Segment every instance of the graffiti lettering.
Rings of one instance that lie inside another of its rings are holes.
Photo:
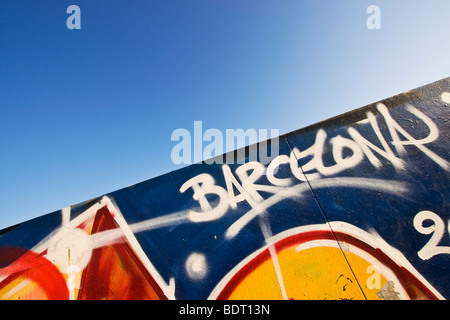
[[[376,151],[379,154],[391,162],[393,166],[400,169],[404,167],[404,161],[401,159],[395,156],[381,132],[378,125],[376,118],[372,112],[367,112],[367,118],[379,141],[383,147],[382,149],[373,144],[366,139],[355,129],[351,127],[347,129],[350,136],[351,136],[361,149],[373,166],[377,167],[381,167],[381,163],[377,157],[373,154],[372,150]],[[380,104],[378,108],[383,108],[384,106]]]
[[[374,151],[389,161],[396,169],[404,169],[405,161],[395,155],[381,132],[375,117],[371,112],[367,112],[367,119],[371,125],[383,149],[378,147],[366,139],[353,127],[348,127],[348,133],[354,140],[344,138],[339,135],[330,140],[333,158],[336,164],[332,166],[326,167],[323,163],[324,146],[327,135],[325,131],[321,129],[317,132],[315,143],[309,148],[301,152],[295,147],[291,153],[291,169],[295,177],[300,180],[313,180],[319,178],[320,174],[326,176],[336,174],[346,169],[355,167],[362,161],[365,155],[373,166],[379,168],[382,164],[372,151]],[[391,144],[393,145],[400,156],[404,156],[406,153],[404,146],[409,145],[416,147],[445,170],[450,170],[450,166],[448,162],[423,145],[433,142],[438,138],[439,130],[432,120],[423,113],[412,106],[408,106],[407,110],[422,121],[428,128],[430,133],[427,137],[420,139],[416,139],[403,128],[393,118],[384,104],[378,103],[377,108],[383,117],[386,123],[392,138]],[[312,156],[312,159],[298,170],[296,161]],[[344,149],[350,150],[352,154],[344,158],[343,153]],[[401,140],[399,134],[406,138],[406,140]],[[317,171],[314,173],[307,173],[314,170]],[[306,177],[302,177],[304,172]],[[296,159],[292,157],[293,153]]]
[[[413,137],[393,119],[388,110],[382,103],[378,103],[378,109],[384,117],[388,126],[389,131],[393,139],[391,143],[395,146],[397,152],[401,155],[407,154],[404,145],[411,145],[415,146],[444,169],[448,171],[450,170],[450,164],[445,160],[424,146],[424,144],[428,144],[436,140],[439,135],[439,130],[432,120],[422,112],[410,105],[408,105],[407,110],[421,120],[427,126],[430,133],[427,137],[418,140]],[[407,140],[400,140],[398,133],[404,136]]]
[[[227,195],[224,189],[216,185],[214,179],[208,174],[201,174],[184,183],[180,189],[181,194],[191,187],[194,191],[193,198],[199,202],[202,212],[190,210],[189,215],[190,221],[197,222],[213,220],[220,218],[226,211],[228,207],[224,200],[227,196]],[[217,206],[213,207],[212,208],[205,194],[216,194],[219,198],[219,202]]]
[[[243,157],[234,162],[206,161],[166,176],[114,192],[52,213],[41,218],[0,231],[0,299],[146,299],[286,299],[414,299],[443,299],[449,297],[450,280],[441,276],[448,269],[450,222],[444,211],[449,205],[449,191],[446,185],[450,169],[448,154],[448,109],[441,106],[450,103],[449,78],[437,84],[389,100],[390,109],[381,103],[354,112],[347,118],[339,117],[317,126],[283,135],[280,146],[272,140],[232,152]],[[212,129],[205,132],[194,130],[194,153],[215,156],[222,149],[213,138],[221,137],[218,130]],[[222,310],[224,314],[268,314],[270,309],[257,306],[241,305]],[[176,310],[181,314],[198,314],[210,317],[214,310],[189,305]],[[191,155],[190,140],[184,140],[173,149],[183,158]],[[276,149],[269,160],[260,153],[270,145]],[[249,136],[250,132],[234,131],[234,138]],[[211,141],[205,149],[195,141]],[[415,213],[407,220],[403,219],[408,213]],[[184,130],[174,134],[180,138]],[[409,104],[414,101],[420,110]],[[227,154],[212,159],[224,159]]]
[[[421,250],[418,251],[418,256],[423,260],[427,260],[438,254],[450,254],[450,247],[444,246],[438,246],[438,244],[441,240],[444,234],[445,230],[445,223],[438,215],[431,211],[424,210],[420,212],[414,217],[413,224],[415,228],[419,233],[427,235],[432,234],[430,239]],[[427,220],[431,220],[433,224],[427,227],[422,224]],[[450,221],[448,226],[449,234],[450,232]]]
[[[407,110],[425,124],[430,132],[426,138],[416,139],[410,134],[393,118],[384,104],[378,103],[377,108],[385,122],[391,137],[391,143],[399,156],[395,155],[381,131],[375,116],[372,112],[367,112],[367,120],[370,124],[378,140],[380,147],[366,139],[354,128],[348,128],[348,134],[352,139],[338,135],[330,139],[331,151],[335,164],[326,165],[323,160],[327,133],[322,128],[317,131],[314,144],[308,148],[302,151],[294,147],[289,156],[283,154],[276,157],[266,166],[259,162],[254,161],[238,166],[233,174],[229,165],[223,164],[222,169],[226,189],[216,184],[212,176],[205,173],[199,175],[186,181],[180,189],[181,194],[191,187],[194,191],[193,198],[199,202],[201,211],[190,211],[190,220],[194,222],[201,222],[214,220],[223,216],[229,208],[236,209],[237,204],[245,200],[252,208],[228,229],[226,236],[231,239],[250,221],[255,217],[264,213],[267,208],[286,198],[299,198],[309,187],[301,182],[314,181],[314,188],[343,187],[373,189],[389,193],[400,194],[406,190],[406,186],[401,182],[352,177],[326,178],[348,169],[354,168],[362,162],[365,156],[375,168],[380,168],[382,163],[375,153],[389,161],[395,169],[403,170],[406,164],[405,160],[399,157],[406,155],[405,146],[415,146],[433,161],[446,170],[450,169],[449,163],[425,146],[438,138],[439,130],[432,120],[423,113],[412,106],[408,105]],[[281,166],[289,166],[291,176],[280,178],[275,176]],[[213,207],[207,197],[208,193],[218,196]],[[264,174],[271,185],[256,183]],[[272,195],[265,199],[260,195],[261,190]],[[310,158],[306,164],[300,166],[299,161]],[[401,141],[400,135],[407,139]],[[295,185],[295,178],[299,183]]]

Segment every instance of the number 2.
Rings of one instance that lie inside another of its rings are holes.
[[[430,239],[421,250],[418,251],[418,256],[423,260],[427,260],[438,254],[450,254],[450,247],[446,246],[438,246],[438,244],[442,238],[444,234],[445,230],[445,223],[438,215],[431,211],[424,210],[420,212],[414,217],[413,224],[416,230],[422,234],[429,235],[427,234],[432,234]],[[423,227],[423,222],[427,220],[431,220],[434,224],[427,227]],[[447,228],[450,234],[450,222]]]

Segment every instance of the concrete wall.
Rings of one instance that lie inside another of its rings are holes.
[[[5,299],[446,299],[450,297],[450,277],[445,276],[450,265],[449,127],[450,77],[443,80],[280,137],[271,147],[279,147],[279,156],[264,164],[257,157],[259,148],[247,148],[246,161],[230,164],[196,164],[80,204],[75,205],[0,231],[0,298]]]

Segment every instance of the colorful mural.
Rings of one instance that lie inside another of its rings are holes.
[[[450,265],[450,190],[448,186],[450,166],[449,144],[450,140],[450,77],[280,137],[276,144],[279,152],[266,166],[254,156],[260,146],[245,148],[244,160],[231,163],[199,163],[20,224],[0,231],[0,299],[153,299],[287,299],[377,299],[386,300],[409,299],[450,299],[450,277],[443,276]]]

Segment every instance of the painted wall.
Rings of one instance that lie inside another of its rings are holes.
[[[0,231],[0,298],[6,299],[450,299],[450,277],[446,276],[450,263],[450,214],[449,161],[450,77],[440,81],[283,136],[270,147],[279,147],[279,155],[266,165],[257,160],[228,164],[197,164]],[[257,149],[247,148],[247,160],[252,158]]]

